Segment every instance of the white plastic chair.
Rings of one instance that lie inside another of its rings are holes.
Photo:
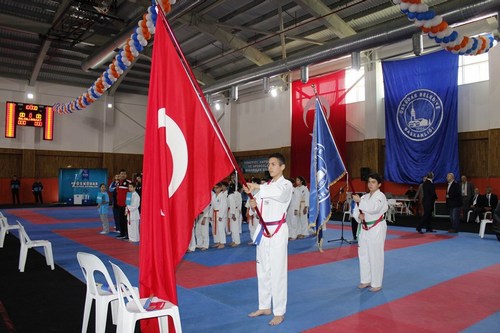
[[[107,315],[108,311],[108,305],[111,304],[113,323],[116,325],[117,302],[118,294],[114,284],[103,262],[96,256],[92,254],[81,252],[77,252],[77,258],[86,281],[87,286],[82,327],[82,333],[86,333],[87,331],[93,299],[95,302],[95,333],[104,333],[106,328]],[[98,272],[104,276],[106,282],[106,286],[98,284],[95,279],[96,275],[94,275]]]
[[[47,240],[38,240],[32,241],[29,237],[21,223],[17,221],[19,228],[20,247],[19,268],[20,272],[24,272],[27,257],[28,249],[36,247],[44,247],[44,251],[47,265],[51,266],[51,269],[54,270],[54,262],[52,249],[51,242]]]
[[[143,306],[149,298],[140,298],[137,290],[133,288],[130,282],[122,270],[116,265],[111,262],[115,277],[119,296],[118,300],[119,304],[118,309],[118,322],[117,333],[133,333],[135,328],[135,324],[137,320],[152,318],[158,318],[158,323],[160,328],[160,332],[168,332],[168,323],[167,316],[171,316],[174,324],[176,333],[182,333],[179,311],[177,306],[168,301],[154,297],[152,302],[161,302],[166,303],[162,309],[147,311]]]
[[[489,211],[487,212],[485,212],[484,217],[481,221],[480,224],[479,234],[480,238],[484,238],[485,230],[487,224],[492,223],[493,223],[492,217],[492,213]]]
[[[9,225],[6,217],[0,212],[0,248],[3,248],[5,237],[8,232],[9,234],[9,230],[17,230],[20,228],[19,225]]]

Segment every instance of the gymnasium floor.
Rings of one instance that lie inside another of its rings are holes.
[[[494,235],[486,235],[483,240],[475,233],[447,234],[443,232],[420,235],[410,228],[390,224],[386,241],[385,272],[383,290],[377,293],[357,289],[359,272],[357,256],[357,246],[338,242],[325,243],[325,253],[319,253],[312,238],[289,242],[288,307],[284,323],[277,327],[268,326],[269,317],[248,318],[247,314],[257,308],[257,283],[255,275],[255,248],[246,244],[250,236],[245,224],[240,247],[187,253],[177,272],[178,293],[183,332],[288,332],[500,332],[500,244]],[[76,251],[93,252],[106,263],[110,260],[121,266],[134,284],[138,281],[139,246],[116,239],[112,235],[99,235],[100,223],[95,207],[60,207],[56,208],[30,208],[1,210],[12,225],[17,218],[23,224],[32,239],[47,239],[51,241],[56,265],[83,281],[83,277],[76,259]],[[330,222],[324,240],[339,238],[341,231],[340,222]],[[352,235],[348,224],[343,231],[347,239]],[[31,263],[28,255],[27,269]]]

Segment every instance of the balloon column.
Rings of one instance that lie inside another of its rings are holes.
[[[155,31],[156,22],[157,16],[156,5],[151,5],[138,23],[138,26],[128,39],[125,44],[114,58],[108,67],[93,84],[87,91],[72,101],[65,104],[57,103],[53,105],[53,109],[59,113],[71,113],[85,108],[101,97],[107,89],[109,89],[131,64],[148,43]],[[175,4],[176,0],[160,0],[165,13],[171,12],[171,5]]]
[[[421,0],[393,0],[394,4],[399,5],[401,11],[406,14],[409,20],[414,22],[417,27],[418,27],[432,39],[433,39],[445,49],[455,54],[466,55],[475,55],[488,52],[494,45],[494,38],[491,34],[475,37],[471,37],[463,36],[458,32],[449,27],[448,23],[439,15],[432,10]]]

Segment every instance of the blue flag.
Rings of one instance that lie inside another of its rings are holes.
[[[318,244],[321,251],[322,241],[322,227],[329,219],[331,214],[330,199],[330,192],[329,188],[346,174],[346,169],[338,150],[336,144],[319,100],[316,97],[316,103],[313,135],[311,149],[310,188],[309,215],[309,225],[316,229]]]
[[[388,180],[399,183],[421,183],[423,176],[432,171],[435,175],[434,182],[439,183],[446,183],[446,174],[451,172],[459,176],[458,143],[457,104],[458,88],[457,84],[458,70],[458,56],[446,51],[442,51],[408,60],[382,62],[383,69],[385,96],[386,152],[384,177]]]

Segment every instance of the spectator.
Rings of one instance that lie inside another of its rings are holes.
[[[39,204],[37,203],[43,204],[43,198],[42,193],[43,189],[43,185],[39,179],[37,178],[33,184],[32,187],[32,192],[35,198],[35,203]]]
[[[458,233],[459,226],[460,222],[460,212],[462,205],[463,193],[464,193],[461,189],[459,184],[455,182],[455,178],[453,173],[448,173],[447,178],[448,185],[446,195],[446,204],[450,212],[451,228],[447,231],[450,233]]]
[[[476,217],[481,216],[481,215],[485,210],[484,208],[486,204],[486,198],[479,193],[479,189],[475,187],[474,191],[474,195],[471,198],[468,204],[468,215],[467,213],[468,218],[467,223],[476,221]]]
[[[498,203],[498,199],[497,195],[492,193],[492,189],[489,185],[486,189],[486,191],[485,198],[486,196],[485,210],[486,212],[491,211],[489,212],[494,212],[496,208]]]
[[[109,196],[107,190],[107,188],[105,184],[100,184],[100,191],[98,194],[96,199],[97,203],[97,207],[102,224],[103,228],[103,230],[99,233],[102,234],[108,234],[109,232],[108,210],[109,204]]]
[[[20,204],[20,199],[19,195],[20,187],[21,186],[20,181],[15,174],[14,176],[13,174],[12,179],[10,184],[11,188],[13,204],[16,204],[16,200],[17,198],[17,203]]]

